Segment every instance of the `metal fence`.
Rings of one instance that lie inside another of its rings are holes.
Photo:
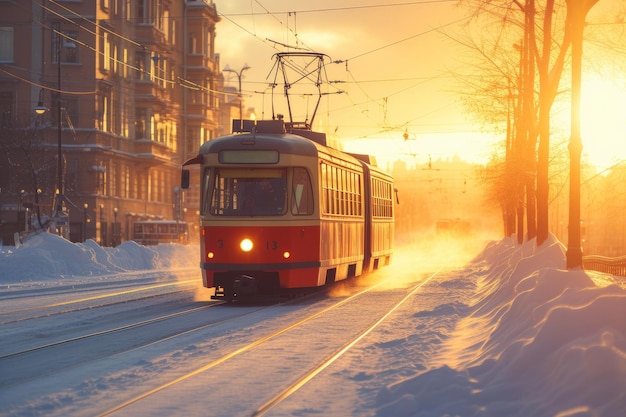
[[[583,256],[583,268],[590,270],[607,273],[612,275],[626,277],[626,256],[615,258],[600,256]]]

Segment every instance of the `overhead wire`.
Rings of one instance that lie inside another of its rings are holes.
[[[175,79],[165,78],[141,68],[123,61],[115,57],[105,57],[103,52],[99,52],[93,47],[61,32],[56,33],[95,52],[110,60],[131,70],[140,72],[156,80],[164,83],[177,84],[183,87],[229,95],[235,94],[211,89],[198,84],[192,81],[179,77]],[[146,46],[107,28],[77,13],[70,8],[61,4],[55,0],[48,0],[53,4],[68,12],[74,16],[92,24],[97,28],[154,54],[158,54],[158,52],[150,51]],[[435,0],[435,1],[399,3],[380,5],[359,6],[342,8],[335,8],[304,10],[298,11],[302,13],[319,12],[325,12],[341,10],[360,9],[376,7],[394,7],[421,4],[448,2],[452,0]],[[98,37],[102,35],[84,26],[46,6],[38,0],[32,0],[46,10],[59,17]],[[428,31],[413,35],[398,41],[374,49],[355,56],[348,60],[353,60],[374,52],[387,48],[433,31],[439,28],[435,28]],[[271,12],[258,0],[253,0],[266,12],[263,14],[269,14],[283,26],[284,26],[301,42],[298,37],[297,33],[282,22],[276,15],[279,12]],[[225,17],[232,23],[249,34],[258,39],[259,37],[234,21],[224,14],[219,15]],[[48,27],[42,21],[41,23],[42,27]],[[360,83],[353,77],[354,83]],[[451,22],[443,26],[452,24],[457,22]],[[335,61],[334,63],[342,63],[342,61]],[[275,42],[267,39],[261,41],[266,41]],[[273,49],[278,50],[275,46]]]
[[[119,65],[125,66],[127,70],[131,70],[139,72],[161,82],[180,85],[181,87],[229,95],[237,95],[234,93],[210,89],[182,77],[170,78],[161,77],[156,73],[144,69],[123,61],[113,56],[106,57],[103,52],[98,51],[93,47],[60,31],[55,31],[55,33],[68,39]],[[364,94],[366,92],[359,84],[363,81],[358,81],[348,69],[348,62],[364,56],[415,38],[426,34],[463,20],[463,18],[446,24],[373,49],[354,56],[344,61],[333,61],[329,64],[346,63],[347,72],[353,81]],[[143,45],[133,40],[107,28],[77,13],[55,0],[48,1],[74,16],[88,22],[97,28],[108,33],[158,56],[158,52],[151,51]],[[286,13],[308,13],[383,7],[392,7],[412,5],[421,5],[431,3],[444,3],[452,0],[435,0],[435,1],[399,3],[380,5],[369,5],[339,8],[313,9]],[[92,30],[44,5],[41,1],[34,0],[32,1],[53,14],[100,38],[102,34]],[[285,25],[276,15],[283,12],[270,12],[259,0],[253,0],[266,12],[262,14],[269,14],[292,33],[298,42],[302,42],[295,31],[290,28],[289,24]],[[264,42],[275,42],[268,39],[260,39],[257,35],[237,23],[227,15],[220,14],[236,26],[252,36]],[[36,22],[43,27],[54,31],[43,22]],[[333,86],[338,94],[343,91]],[[366,94],[369,100],[377,101]],[[61,91],[71,95],[71,91]],[[162,71],[162,68],[157,67],[157,71]],[[51,87],[43,87],[54,91]],[[259,15],[253,12],[249,15]],[[10,75],[14,74],[3,71]],[[274,45],[273,49],[278,50]],[[259,92],[251,91],[255,94]]]
[[[437,3],[450,3],[457,2],[457,0],[428,0],[426,1],[419,1],[400,3],[374,4],[370,5],[355,6],[337,7],[317,9],[307,9],[292,11],[283,11],[271,12],[274,14],[305,13],[318,13],[333,12],[351,10],[392,7],[421,5]],[[245,16],[262,15],[268,13],[231,13],[227,16]]]
[[[184,88],[199,90],[221,94],[228,96],[235,96],[238,94],[225,91],[211,89],[183,77],[177,76],[171,79],[159,76],[157,72],[162,72],[165,68],[157,67],[155,72],[145,70],[121,60],[113,56],[105,56],[104,51],[99,51],[95,48],[67,34],[57,30],[42,22],[33,21],[42,27],[51,31],[59,36],[61,36],[92,51],[96,54],[117,64],[126,67],[126,69],[136,71],[155,80],[168,84],[179,85]],[[152,54],[151,59],[156,55],[158,61],[160,53],[157,51],[151,50],[144,45],[107,28],[77,13],[70,8],[61,4],[54,0],[48,0],[49,2],[58,6],[72,15],[93,25],[101,31],[117,37]],[[59,13],[37,0],[31,0],[52,14],[93,35],[98,39],[102,38],[102,34],[92,30]],[[72,94],[72,91],[62,91],[63,93]],[[45,88],[52,90],[49,86]]]
[[[110,31],[107,29],[102,27],[97,21],[91,20],[75,12],[71,8],[67,7],[55,0],[47,0],[52,4],[53,4],[79,18],[95,26],[97,29]],[[90,30],[82,25],[78,24],[73,20],[66,17],[46,6],[42,3],[35,0],[32,1],[36,3],[46,10],[52,13],[74,25],[78,26],[82,29],[92,34],[97,37],[100,35],[94,31]],[[134,40],[124,36],[116,32],[111,32],[111,34],[125,41],[135,45],[142,48],[147,49],[145,45],[139,43]]]

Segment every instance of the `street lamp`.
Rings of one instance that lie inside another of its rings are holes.
[[[103,220],[104,204],[99,204],[100,210],[100,217],[99,215],[100,223],[99,227],[100,233],[100,245],[104,247],[105,245],[105,236],[106,234],[103,229]]]
[[[118,242],[119,233],[119,229],[117,221],[118,208],[114,206],[113,212],[114,216],[113,231],[113,247],[117,246]]]
[[[244,71],[252,68],[245,64],[244,63],[244,67],[241,68],[239,72],[230,68],[227,64],[223,71],[226,72],[231,72],[237,75],[238,79],[238,91],[239,105],[239,109],[240,129],[244,128],[243,127],[243,123],[242,100],[242,75]]]
[[[89,205],[88,207],[88,203],[84,203],[83,208],[84,208],[83,227],[83,234],[82,238],[83,242],[86,241],[87,235],[86,228],[87,230],[88,216],[87,212]]]
[[[44,89],[42,88],[39,93],[39,97],[37,106],[33,109],[36,114],[40,116],[44,114],[44,113],[48,111],[48,108],[44,106],[43,101],[43,97]]]
[[[55,196],[54,211],[52,215],[53,227],[58,228],[58,233],[67,239],[69,236],[69,213],[65,212],[63,206],[64,197],[63,172],[62,138],[61,93],[61,55],[62,47],[70,49],[77,48],[73,42],[67,41],[61,44],[62,34],[58,31],[52,31],[57,35],[56,44],[57,76],[57,157],[57,192]],[[48,110],[43,104],[43,89],[41,89],[39,95],[39,100],[37,106],[33,109],[37,115],[42,115]]]

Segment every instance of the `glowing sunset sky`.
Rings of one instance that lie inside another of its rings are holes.
[[[462,31],[467,12],[454,1],[402,1],[394,2],[350,0],[319,0],[315,2],[279,0],[231,0],[215,2],[222,20],[217,25],[216,51],[220,54],[221,66],[238,70],[247,64],[252,68],[244,72],[242,88],[246,105],[255,108],[257,118],[272,118],[272,101],[269,83],[273,81],[273,54],[290,50],[281,45],[303,48],[328,55],[332,63],[326,65],[328,80],[333,81],[325,90],[329,94],[323,98],[316,116],[314,128],[332,134],[348,149],[361,148],[370,152],[374,149],[382,155],[397,153],[414,157],[417,163],[425,163],[430,158],[449,158],[455,154],[473,162],[485,162],[493,151],[493,141],[504,136],[478,135],[480,122],[468,115],[461,102],[458,75],[466,72],[460,56],[469,54],[448,36]],[[605,166],[626,157],[626,116],[615,120],[613,111],[596,112],[583,120],[583,139],[590,162]],[[611,64],[608,73],[622,76],[609,76],[610,86],[597,76],[583,93],[587,101],[582,110],[588,115],[588,108],[622,109],[626,108],[626,84],[623,74]],[[587,22],[598,24],[587,31],[601,28],[621,34],[626,25],[613,23],[620,10],[626,10],[625,0],[601,0],[588,17]],[[312,113],[315,102],[310,98],[299,102],[294,120],[301,121]],[[288,114],[280,86],[274,93],[275,113]],[[558,140],[565,140],[569,135],[568,109],[556,120],[563,125]],[[585,44],[585,52],[611,55],[620,53]],[[238,81],[233,74],[225,73],[227,85],[236,86]],[[402,135],[406,130],[410,139],[404,142]],[[599,90],[612,92],[599,96]],[[622,50],[622,66],[626,59]],[[605,100],[601,106],[597,100]]]

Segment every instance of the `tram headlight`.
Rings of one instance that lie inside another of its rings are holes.
[[[242,251],[246,252],[250,252],[254,246],[252,240],[248,238],[244,238],[240,243],[240,247]]]
[[[207,258],[209,259],[213,259],[215,255],[214,252],[211,251],[207,253]]]
[[[289,251],[285,251],[284,253],[283,251],[283,257],[284,259],[288,259],[290,257],[290,253]]]

